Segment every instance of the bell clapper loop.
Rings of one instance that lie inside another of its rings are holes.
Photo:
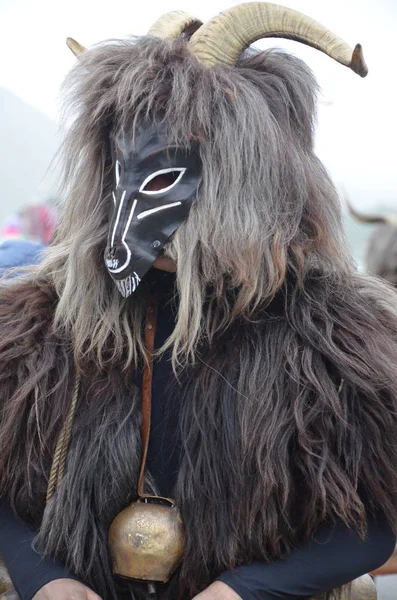
[[[155,583],[151,582],[148,582],[147,584],[148,592],[149,596],[154,600],[155,600],[156,594],[156,587]]]

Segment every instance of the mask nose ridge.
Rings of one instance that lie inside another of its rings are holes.
[[[105,254],[105,259],[106,265],[110,271],[115,273],[123,271],[129,264],[131,257],[131,252],[129,248],[124,244],[116,242],[113,246],[107,246]]]

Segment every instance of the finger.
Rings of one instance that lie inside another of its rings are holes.
[[[102,600],[102,598],[93,591],[91,589],[87,589],[86,599],[89,600]]]

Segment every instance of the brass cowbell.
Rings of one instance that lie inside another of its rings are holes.
[[[142,386],[142,460],[137,492],[138,500],[127,507],[112,522],[109,532],[109,545],[114,574],[127,578],[141,581],[166,583],[181,562],[184,552],[184,535],[182,519],[179,510],[172,499],[144,494],[144,477],[149,440],[151,417],[151,400],[153,365],[153,354],[157,307],[157,298],[153,296],[147,312],[145,331],[145,341],[147,352],[147,358],[144,364]]]
[[[146,497],[133,503],[116,516],[110,528],[109,535],[109,544],[114,573],[120,576],[136,580],[166,583],[179,565],[182,559],[184,551],[184,536],[182,520],[178,509],[172,500],[158,497]]]

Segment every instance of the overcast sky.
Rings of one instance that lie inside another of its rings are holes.
[[[285,47],[303,58],[315,72],[323,91],[323,101],[320,105],[317,151],[338,184],[344,184],[355,201],[364,205],[379,201],[394,202],[397,211],[397,153],[395,147],[397,138],[395,41],[397,36],[397,0],[284,0],[283,4],[305,13],[328,27],[353,46],[358,42],[362,43],[370,74],[364,80],[319,52],[296,43],[277,40],[259,42],[261,48],[273,45]],[[169,10],[181,9],[194,14],[204,20],[237,2],[230,0],[111,0],[0,0],[0,84],[52,117],[57,119],[59,86],[75,59],[65,44],[65,38],[70,35],[86,46],[108,38],[123,37],[129,34],[144,34],[156,18]]]

